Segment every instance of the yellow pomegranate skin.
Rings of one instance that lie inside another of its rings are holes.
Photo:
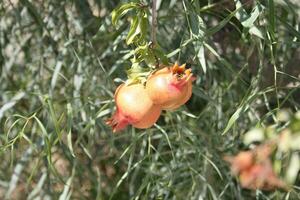
[[[158,119],[161,113],[161,109],[159,105],[154,105],[152,101],[149,97],[143,84],[133,84],[129,85],[121,84],[116,90],[114,97],[115,98],[116,108],[117,108],[115,113],[111,118],[106,121],[106,124],[111,126],[114,132],[120,131],[130,124],[137,128],[145,129],[151,127]]]
[[[167,110],[172,110],[176,109],[187,102],[190,98],[192,94],[192,81],[196,79],[191,72],[191,69],[185,69],[185,64],[180,66],[176,62],[173,66],[169,67],[165,67],[155,72],[147,78],[146,89],[148,94],[155,105],[160,105],[162,109]]]

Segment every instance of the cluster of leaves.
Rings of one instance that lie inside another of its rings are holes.
[[[149,6],[142,3],[143,2],[138,3],[130,2],[117,7],[112,13],[112,24],[116,26],[120,18],[130,11],[134,12],[133,16],[130,19],[130,28],[126,37],[126,44],[129,45],[133,44],[136,48],[134,50],[130,51],[128,57],[134,57],[130,59],[132,63],[131,68],[128,72],[128,77],[133,81],[142,79],[149,74],[150,70],[157,67],[160,63],[167,65],[168,61],[159,45],[156,41],[151,41],[149,38],[150,33],[149,30],[149,17],[150,13],[149,10]],[[152,27],[152,34],[156,34],[155,29],[157,27]],[[156,20],[155,18],[151,20]],[[143,69],[143,64],[145,65]]]
[[[231,174],[228,166],[222,158],[224,154],[235,154],[246,147],[243,142],[243,134],[255,126],[265,127],[274,123],[279,130],[288,124],[280,122],[277,112],[283,108],[288,108],[293,112],[299,110],[299,73],[300,49],[299,18],[300,4],[297,0],[236,1],[220,0],[171,0],[157,1],[158,21],[157,42],[171,62],[189,63],[197,77],[194,86],[192,99],[182,108],[173,112],[164,112],[155,127],[147,130],[137,130],[130,128],[118,135],[113,135],[103,121],[113,113],[113,92],[118,84],[127,79],[124,70],[136,63],[147,72],[149,66],[153,67],[156,63],[154,55],[160,56],[152,52],[149,35],[150,1],[136,2],[124,0],[89,0],[55,1],[5,0],[0,4],[0,94],[0,160],[0,199],[44,198],[61,199],[282,199],[299,199],[298,175],[291,191],[264,192],[259,190],[251,191],[242,189]],[[131,5],[132,9],[126,13],[121,9],[122,5]],[[117,28],[113,26],[111,13],[115,13]],[[275,164],[278,168],[285,170],[283,164]],[[145,23],[148,28],[139,28]],[[128,17],[132,24],[128,26]],[[150,52],[149,60],[145,60]]]

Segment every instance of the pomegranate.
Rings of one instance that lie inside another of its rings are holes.
[[[270,159],[268,159],[263,162],[254,164],[249,168],[245,170],[244,170],[240,173],[239,178],[241,185],[244,188],[252,189],[273,190],[273,189],[278,188],[287,189],[287,187],[285,183],[277,177],[275,173],[272,168],[272,165]]]
[[[137,128],[141,128],[142,129],[151,127],[158,119],[161,113],[161,109],[158,105],[154,105],[147,93],[145,87],[141,84],[133,84],[129,85],[121,84],[117,89],[114,97],[117,108],[115,114],[105,123],[113,127],[113,133],[123,129],[129,124]]]
[[[250,167],[254,164],[254,153],[251,151],[243,151],[234,156],[226,156],[224,159],[231,164],[231,170],[233,174],[237,174],[244,170],[248,169]]]
[[[176,109],[187,102],[190,98],[192,94],[192,82],[195,78],[194,79],[192,72],[191,74],[191,69],[186,69],[184,64],[180,66],[176,63],[171,67],[165,67],[155,72],[151,75],[149,77],[146,84],[146,89],[149,96],[155,105],[159,105],[166,110],[171,110]]]
[[[279,188],[283,189],[287,189],[287,185],[278,177],[273,169],[272,163],[270,157],[272,150],[272,143],[268,141],[268,143],[260,145],[251,150],[247,151],[242,151],[235,156],[225,156],[224,159],[231,164],[231,170],[233,174],[238,176],[241,186],[244,188],[255,190],[256,189],[271,190]]]

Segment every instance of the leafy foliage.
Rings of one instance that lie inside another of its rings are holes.
[[[212,0],[177,1],[171,0],[157,1],[158,19],[157,39],[159,46],[151,52],[149,43],[150,27],[142,28],[149,24],[151,1],[86,0],[56,1],[4,0],[0,5],[0,93],[0,142],[1,148],[0,199],[34,199],[38,197],[56,199],[280,199],[299,199],[299,179],[297,174],[294,187],[289,191],[264,192],[259,190],[253,191],[242,189],[231,174],[228,165],[223,160],[224,154],[233,154],[245,148],[242,136],[253,127],[265,127],[273,123],[279,130],[286,127],[275,114],[284,107],[293,112],[299,110],[299,74],[300,48],[299,19],[300,3],[295,0],[242,1]],[[128,129],[114,136],[104,122],[113,112],[113,92],[116,86],[127,79],[126,70],[133,70],[134,63],[140,63],[138,73],[148,73],[139,69],[154,63],[153,55],[162,55],[161,60],[165,59],[163,51],[170,62],[188,63],[197,75],[192,99],[182,108],[173,112],[165,112],[155,127],[147,130]],[[140,54],[149,55],[149,60],[141,60]],[[297,155],[292,161],[297,164]],[[138,6],[141,12],[135,13]]]

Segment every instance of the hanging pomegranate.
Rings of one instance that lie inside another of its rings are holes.
[[[117,108],[115,114],[105,123],[113,127],[113,133],[123,129],[129,124],[137,128],[145,129],[151,127],[158,119],[160,115],[161,111],[160,106],[153,104],[152,100],[149,97],[143,84],[130,84],[132,85],[121,84],[117,89],[114,97]]]
[[[178,108],[189,100],[192,94],[192,82],[195,78],[194,79],[192,72],[191,74],[191,69],[186,69],[184,64],[180,66],[176,63],[171,67],[166,67],[155,72],[148,77],[146,85],[146,90],[150,98],[155,105],[160,105],[162,109],[169,110],[173,110]]]

